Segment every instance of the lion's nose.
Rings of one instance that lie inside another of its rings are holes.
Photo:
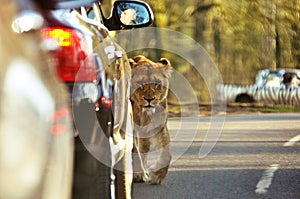
[[[151,98],[148,97],[144,97],[144,101],[145,100],[149,103],[155,99],[155,97],[151,97]]]

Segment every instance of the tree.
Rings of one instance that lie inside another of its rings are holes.
[[[300,0],[196,0],[198,1],[190,0],[183,1],[169,0],[164,1],[158,0],[145,0],[150,4],[154,11],[155,17],[155,25],[159,27],[172,29],[183,33],[193,38],[203,46],[210,55],[219,68],[225,83],[242,84],[250,84],[254,82],[258,70],[267,68],[274,69],[283,67],[292,68],[300,68]],[[163,52],[158,52],[169,57],[179,71],[185,74],[189,77],[193,77],[193,82],[199,81],[190,70],[191,66],[180,58]],[[196,88],[203,91],[204,83],[200,83],[202,88]],[[161,39],[165,36],[157,35],[157,38]],[[241,78],[240,74],[247,74]],[[163,45],[168,45],[162,40]],[[179,46],[183,44],[178,42]]]

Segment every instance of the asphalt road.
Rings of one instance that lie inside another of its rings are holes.
[[[220,123],[212,122],[210,117],[178,119],[173,118],[169,119],[169,127],[172,138],[172,145],[173,161],[166,178],[161,185],[138,184],[134,184],[133,194],[133,198],[138,199],[257,199],[300,199],[300,114],[265,114],[259,115],[255,115],[249,115],[229,116],[219,118]],[[205,156],[200,159],[199,154],[200,148],[204,146],[203,143],[208,143],[207,147],[213,146],[212,150]],[[221,134],[214,146],[218,129],[222,129]],[[205,137],[209,129],[213,129],[210,133],[214,135],[210,138]],[[157,154],[153,153],[150,157],[151,161]],[[225,119],[224,123],[221,121]]]

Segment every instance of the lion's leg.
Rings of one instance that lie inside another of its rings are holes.
[[[149,152],[150,148],[150,143],[149,139],[145,138],[135,138],[133,153],[133,160],[134,178],[134,182],[144,182],[148,181],[148,176],[149,176],[147,168],[147,153]]]
[[[168,131],[169,130],[165,127],[163,131],[162,131],[160,135],[158,134],[153,140],[155,148],[160,151],[159,159],[156,162],[153,166],[149,168],[150,170],[149,181],[147,181],[151,184],[160,184],[165,177],[166,177],[171,160],[170,145],[170,139]]]

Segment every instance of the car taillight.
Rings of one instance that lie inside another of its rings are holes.
[[[59,79],[64,82],[90,82],[96,80],[96,74],[95,61],[93,55],[89,56],[88,47],[87,43],[82,33],[77,30],[69,28],[55,27],[48,27],[42,29],[42,35],[44,39],[49,39],[55,41],[58,47],[54,52],[54,56],[56,67],[56,71]]]
[[[98,111],[100,110],[100,107],[111,108],[111,106],[113,102],[114,101],[110,98],[108,98],[104,96],[103,95],[97,103],[96,101],[95,107],[96,105],[95,110]]]
[[[54,135],[60,135],[65,133],[66,131],[67,133],[67,124],[68,118],[70,114],[68,109],[66,108],[62,108],[57,110],[48,118],[48,123],[49,121],[52,125],[51,129],[51,133]]]
[[[106,107],[111,107],[112,103],[113,102],[111,98],[108,98],[104,96],[102,96],[101,99],[101,104]]]

